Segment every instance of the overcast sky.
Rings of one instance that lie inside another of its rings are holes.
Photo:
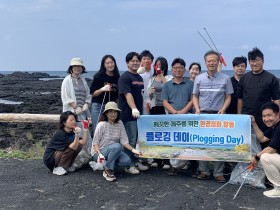
[[[128,52],[133,51],[140,52],[146,49],[150,50],[155,57],[162,56],[166,57],[170,65],[173,59],[177,57],[183,58],[188,65],[194,61],[201,62],[204,70],[203,54],[210,49],[197,32],[198,31],[211,43],[203,28],[205,27],[219,50],[223,55],[228,65],[225,69],[232,69],[231,60],[237,56],[247,56],[248,51],[257,46],[263,51],[265,58],[265,69],[275,69],[280,70],[280,17],[279,13],[280,1],[276,0],[197,0],[193,1],[189,0],[0,0],[0,71],[62,71],[67,70],[71,57],[82,57],[87,70],[98,70],[101,59],[105,54],[111,54],[116,58],[119,69],[126,70],[125,57]]]

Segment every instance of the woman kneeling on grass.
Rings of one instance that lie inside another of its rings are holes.
[[[80,139],[80,135],[81,129],[78,127],[76,127],[77,117],[74,113],[70,111],[66,111],[60,115],[59,128],[52,138],[47,147],[45,151],[43,159],[45,164],[49,169],[53,171],[53,174],[59,175],[63,175],[67,173],[67,171],[71,171],[71,167],[74,161],[81,150],[83,145],[86,145],[87,141],[87,127],[84,123],[83,132],[83,137],[84,138]]]
[[[126,132],[123,124],[120,118],[120,110],[115,102],[108,102],[105,106],[105,108],[99,122],[96,127],[94,135],[91,154],[94,161],[97,161],[98,159],[102,159],[107,161],[104,167],[103,176],[107,181],[112,181],[116,180],[113,170],[117,167],[125,167],[129,166],[131,162],[130,157],[121,149],[123,149],[122,145],[127,149],[132,151],[135,154],[140,155],[141,153],[137,150],[130,146]]]

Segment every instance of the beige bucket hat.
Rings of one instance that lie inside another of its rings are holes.
[[[83,60],[80,58],[72,58],[70,62],[70,66],[85,66],[83,64]]]
[[[104,113],[109,110],[111,110],[122,111],[118,108],[117,103],[113,102],[108,102],[105,106],[104,110],[103,114]]]

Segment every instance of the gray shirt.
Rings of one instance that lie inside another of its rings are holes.
[[[178,111],[178,110],[182,110],[191,100],[192,99],[193,81],[190,80],[184,77],[182,82],[178,84],[173,81],[173,79],[167,82],[163,85],[162,94],[161,98],[163,99],[161,100],[167,100],[174,109]]]
[[[213,77],[210,77],[206,71],[205,73],[198,75],[195,79],[194,83],[193,94],[194,94],[198,95],[200,111],[217,111],[217,112],[223,107],[226,95],[230,95],[234,92],[230,78],[228,75],[218,72],[215,73]]]

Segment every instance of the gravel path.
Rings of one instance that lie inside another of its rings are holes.
[[[222,185],[213,180],[203,181],[191,178],[188,171],[184,171],[172,177],[167,175],[165,171],[153,168],[139,175],[133,175],[127,174],[121,171],[116,171],[117,181],[110,183],[103,178],[100,171],[95,172],[89,167],[85,167],[79,170],[60,177],[49,173],[47,169],[40,160],[25,161],[12,159],[0,159],[0,209],[162,209],[187,209],[223,209],[227,210],[246,209],[258,209],[263,210],[280,209],[280,203],[279,199],[264,198],[262,189],[254,189],[247,186],[243,186],[237,197],[234,201],[233,196],[236,192],[239,186],[229,185],[215,195],[210,194],[215,190]]]

